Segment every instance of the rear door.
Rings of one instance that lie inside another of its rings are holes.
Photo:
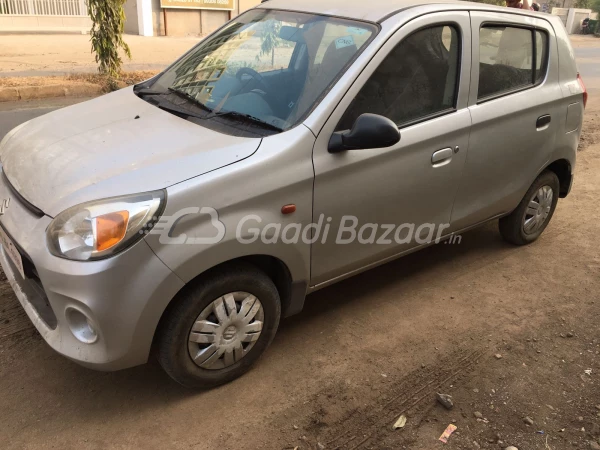
[[[473,59],[469,100],[472,124],[468,156],[460,189],[457,196],[452,216],[452,230],[458,230],[510,211],[515,208],[537,175],[548,163],[555,144],[556,130],[564,112],[561,108],[562,93],[559,87],[556,38],[552,26],[545,20],[522,15],[472,11],[471,15]]]

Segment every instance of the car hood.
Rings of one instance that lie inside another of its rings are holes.
[[[7,179],[21,196],[48,215],[53,217],[68,207],[91,200],[160,189],[247,158],[255,152],[260,144],[260,139],[230,136],[187,121],[151,105],[137,97],[130,87],[111,94],[49,113],[26,123],[11,135],[0,150],[0,160]]]

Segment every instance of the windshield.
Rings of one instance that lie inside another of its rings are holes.
[[[154,98],[158,94],[175,95],[202,111],[201,118],[208,119],[215,117],[245,119],[258,126],[264,124],[277,131],[285,130],[294,126],[310,112],[336,79],[366,45],[376,32],[375,25],[362,22],[295,12],[255,9],[237,17],[219,31],[202,42],[174,65],[159,76],[147,90]]]

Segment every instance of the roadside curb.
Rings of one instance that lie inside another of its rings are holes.
[[[74,83],[69,84],[63,84],[40,86],[6,87],[0,89],[0,102],[9,102],[23,100],[27,100],[42,99],[60,97],[89,97],[99,95],[103,93],[102,86],[88,83]]]

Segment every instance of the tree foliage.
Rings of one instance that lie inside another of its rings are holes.
[[[119,54],[119,47],[123,50],[127,57],[131,58],[130,50],[127,44],[123,41],[122,36],[124,29],[125,15],[123,6],[126,0],[88,0],[88,13],[93,23],[91,32],[92,53],[95,53],[95,59],[99,66],[99,72],[107,75],[113,78],[117,78],[120,72],[122,60]]]
[[[262,31],[261,56],[264,55],[271,54],[271,64],[274,65],[275,48],[278,46],[280,40],[279,37],[279,32],[281,28],[281,21],[272,19],[264,22]]]
[[[573,5],[575,8],[584,9],[590,9],[591,3],[592,3],[591,0],[575,0],[573,4]]]

